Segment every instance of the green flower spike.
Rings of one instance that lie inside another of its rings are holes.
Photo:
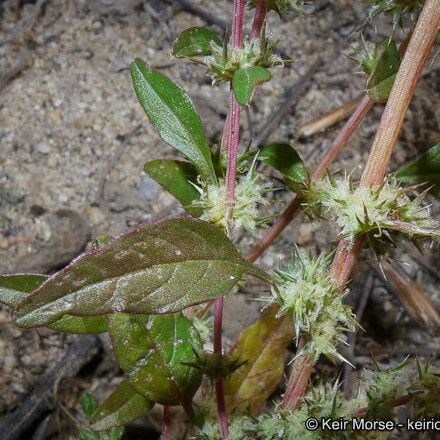
[[[365,186],[355,187],[350,177],[335,182],[329,175],[327,178],[314,184],[309,191],[307,205],[315,212],[336,222],[340,229],[340,234],[352,242],[360,235],[366,234],[372,244],[379,242],[386,245],[393,244],[398,235],[404,235],[412,239],[424,237],[440,237],[440,223],[431,218],[429,206],[423,205],[427,190],[417,195],[415,191],[415,186],[403,188],[398,185],[397,180],[388,178],[382,185],[369,187]]]
[[[338,344],[346,342],[345,332],[354,330],[357,323],[349,307],[341,302],[348,289],[342,296],[339,289],[332,281],[329,274],[330,256],[323,254],[316,258],[307,255],[297,250],[293,261],[286,269],[276,271],[275,287],[273,289],[271,301],[280,306],[280,315],[290,314],[293,318],[297,341],[302,334],[305,338],[306,342],[301,353],[312,353],[317,359],[321,353],[333,360],[338,359],[346,361],[337,351]]]

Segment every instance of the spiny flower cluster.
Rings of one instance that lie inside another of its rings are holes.
[[[341,235],[352,241],[359,235],[367,234],[370,239],[380,240],[388,244],[393,244],[397,234],[403,234],[412,238],[427,237],[438,237],[440,232],[440,224],[431,218],[429,206],[422,205],[426,191],[418,195],[413,195],[415,187],[401,188],[394,179],[388,179],[380,186],[354,186],[351,177],[336,181],[329,177],[312,185],[309,192],[307,205],[320,214],[330,217],[339,226]]]
[[[292,12],[298,13],[302,14],[304,11],[303,7],[311,2],[307,0],[266,0],[266,6],[267,10],[274,10],[282,17]],[[252,7],[256,7],[258,0],[249,0],[249,5]]]
[[[330,256],[322,254],[317,259],[297,251],[292,264],[285,269],[276,271],[276,277],[271,300],[280,306],[280,314],[291,314],[293,318],[297,340],[301,334],[307,340],[302,352],[312,353],[317,359],[321,353],[332,359],[344,359],[337,351],[337,346],[345,341],[345,332],[354,330],[356,322],[349,306],[342,304],[343,295],[333,282],[329,274]]]
[[[252,233],[259,226],[265,223],[268,219],[259,216],[258,207],[267,204],[268,200],[263,195],[272,189],[269,184],[261,184],[257,175],[252,168],[247,174],[239,178],[235,189],[234,204],[232,214],[233,228],[238,229],[242,228]],[[227,189],[224,180],[220,180],[218,185],[209,185],[200,187],[196,187],[200,193],[200,199],[193,202],[193,206],[199,207],[203,209],[203,213],[200,218],[227,229],[228,228],[226,216],[227,204]]]
[[[209,69],[209,74],[212,78],[214,85],[224,81],[230,81],[233,77],[235,71],[239,69],[255,66],[260,66],[265,68],[269,68],[274,66],[283,64],[283,60],[274,54],[274,50],[278,43],[278,41],[273,42],[268,44],[264,35],[261,39],[245,40],[242,47],[236,48],[229,44],[225,46],[220,46],[214,42],[210,42],[210,46],[212,51],[211,55],[204,57],[203,63],[207,65]]]

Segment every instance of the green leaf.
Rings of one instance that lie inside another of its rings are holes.
[[[200,195],[193,184],[197,184],[197,178],[198,174],[196,169],[191,163],[174,160],[154,160],[147,162],[144,166],[144,171],[153,179],[182,203],[183,207],[191,214],[195,216],[199,216],[203,213],[202,209],[191,205],[192,201],[199,199]]]
[[[14,307],[28,296],[30,292],[38,288],[49,276],[36,274],[17,274],[15,275],[0,275],[0,301],[10,307]],[[67,333],[84,334],[95,334],[107,332],[107,319],[105,316],[93,317],[77,317],[69,315],[64,315],[58,320],[47,326],[51,329]]]
[[[293,340],[294,334],[292,317],[286,316],[279,319],[275,316],[277,309],[272,306],[259,320],[243,331],[231,352],[229,357],[245,363],[225,380],[225,394],[229,411],[248,411],[252,414],[256,414],[269,397],[275,390],[283,377],[285,363],[287,355],[287,345]]]
[[[94,395],[89,392],[87,392],[82,396],[81,401],[81,405],[84,411],[88,418],[92,417],[93,413],[95,412],[99,405],[98,401],[95,397]]]
[[[130,384],[140,393],[148,399],[167,405],[185,404],[189,402],[200,385],[202,377],[199,370],[183,364],[182,362],[194,362],[196,358],[193,349],[200,350],[202,345],[199,335],[190,322],[181,313],[156,316],[117,314],[112,315],[109,327],[116,357],[123,370],[127,373]]]
[[[260,277],[267,278],[265,273],[242,258],[222,230],[204,221],[188,218],[172,218],[153,224],[139,226],[115,239],[104,248],[93,250],[79,257],[67,267],[54,275],[17,306],[16,315],[17,324],[24,327],[47,325],[67,313],[77,316],[94,316],[119,312],[150,314],[161,314],[179,311],[189,306],[217,298],[226,293],[237,283],[245,271]]]
[[[386,102],[393,86],[396,76],[400,66],[400,55],[394,40],[387,40],[384,43],[374,63],[372,72],[367,82],[367,93],[374,102]]]
[[[209,149],[200,118],[190,98],[182,89],[165,76],[148,68],[142,60],[136,59],[131,66],[131,75],[138,100],[152,123],[158,131],[163,140],[180,152],[193,163],[203,177],[213,183],[217,181]]]
[[[144,415],[154,406],[154,402],[147,399],[135,391],[128,381],[124,380],[102,404],[92,413],[91,422],[91,428],[96,431],[104,431],[114,427],[123,426],[136,419]]]
[[[173,46],[173,55],[177,57],[189,57],[201,55],[211,55],[212,51],[211,46],[211,42],[223,47],[223,43],[219,37],[213,32],[203,27],[192,27],[183,31],[177,38]]]
[[[238,103],[243,106],[248,104],[252,97],[255,86],[262,83],[270,80],[271,76],[270,72],[266,69],[260,66],[252,66],[244,68],[238,69],[234,72],[232,83],[234,93]]]
[[[295,192],[301,189],[301,184],[307,183],[308,179],[308,172],[303,162],[298,154],[290,145],[274,143],[267,146],[261,149],[258,158],[260,160],[278,171],[286,177],[286,185]]]
[[[396,177],[403,182],[411,184],[415,184],[426,183],[433,186],[430,190],[431,193],[440,199],[440,143],[430,148],[430,149],[415,161],[407,165],[395,173]]]
[[[48,276],[41,274],[14,274],[12,275],[0,275],[0,302],[3,303],[9,307],[15,307],[17,303],[27,296],[27,294],[40,286],[48,277]]]

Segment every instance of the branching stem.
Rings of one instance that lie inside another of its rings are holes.
[[[385,175],[390,157],[403,123],[404,118],[422,71],[435,39],[440,23],[440,0],[427,0],[422,11],[410,40],[380,122],[360,184],[366,186],[381,184]],[[338,285],[345,285],[349,280],[351,273],[364,241],[364,236],[356,238],[355,243],[350,243],[346,240],[341,240],[334,258],[331,269],[331,275],[334,282]],[[305,393],[306,386],[302,386],[308,373],[307,383],[308,382],[312,369],[307,370],[307,355],[303,355],[295,361],[300,366],[293,370],[285,396],[292,396],[287,403],[285,397],[284,407],[294,409],[300,401],[302,395],[298,396],[299,392]]]
[[[346,123],[337,137],[330,146],[327,151],[321,159],[311,177],[312,180],[319,180],[325,173],[331,164],[340,153],[363,120],[373,105],[373,102],[366,94],[352,115]],[[300,206],[300,198],[296,195],[283,213],[280,215],[275,223],[262,240],[253,248],[248,256],[248,261],[254,261],[264,252],[289,224]]]

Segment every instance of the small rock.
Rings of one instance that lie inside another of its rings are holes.
[[[42,154],[49,154],[52,150],[51,146],[47,143],[43,141],[35,145],[35,151],[36,151]]]
[[[9,244],[7,239],[1,234],[0,235],[0,249],[5,249],[7,248]]]
[[[85,209],[85,213],[87,218],[90,222],[91,224],[95,225],[103,222],[106,218],[104,211],[97,207],[89,207]]]

